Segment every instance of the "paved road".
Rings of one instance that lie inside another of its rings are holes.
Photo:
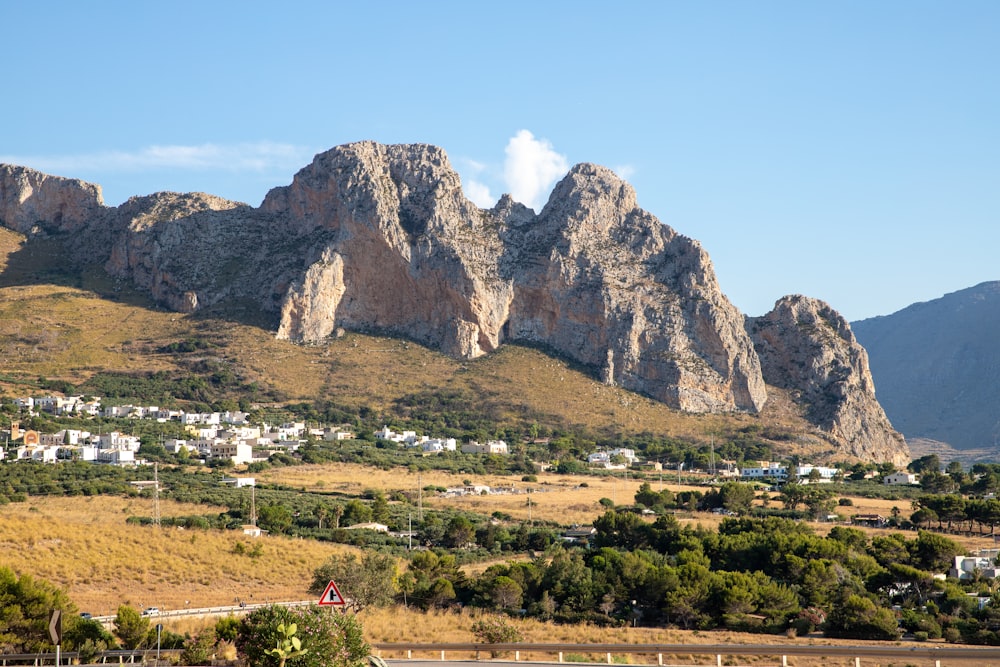
[[[304,601],[277,601],[253,604],[195,608],[190,608],[171,610],[162,609],[158,612],[150,614],[142,614],[153,622],[157,622],[161,619],[183,617],[213,617],[244,614],[258,608],[274,605],[293,607],[307,606],[316,604],[317,600],[308,600]],[[93,616],[92,618],[107,626],[115,620],[116,616]]]

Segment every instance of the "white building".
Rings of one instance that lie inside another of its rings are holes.
[[[323,434],[323,439],[327,441],[333,441],[352,440],[356,438],[356,436],[354,432],[348,430],[336,429],[326,429]]]
[[[502,440],[491,440],[486,443],[482,444],[476,441],[471,441],[467,443],[463,443],[461,447],[461,453],[467,453],[490,454],[504,455],[508,455],[508,447],[506,442]]]
[[[108,433],[100,434],[96,436],[91,436],[91,442],[100,449],[105,450],[119,450],[138,451],[140,444],[139,438],[134,436],[126,435],[116,431]]]
[[[234,464],[239,465],[248,464],[253,462],[253,457],[252,446],[248,443],[242,442],[220,441],[215,441],[208,449],[208,457],[213,458],[226,458],[232,460]]]
[[[787,467],[777,462],[764,461],[760,461],[755,465],[750,465],[745,462],[741,475],[742,479],[755,480],[769,479],[782,480],[787,479],[788,473]]]
[[[883,477],[883,485],[900,485],[905,486],[918,484],[918,477],[916,474],[907,472],[896,472]]]
[[[588,464],[594,466],[602,466],[608,469],[615,468],[625,468],[638,462],[638,458],[633,450],[629,448],[614,448],[616,449],[598,451],[588,455]],[[624,463],[614,463],[615,458],[624,461]]]
[[[987,579],[996,579],[1000,573],[1000,568],[997,564],[997,559],[1000,554],[1000,550],[993,549],[979,551],[972,555],[955,557],[953,566],[949,571],[948,576],[960,579],[972,579],[977,571]]]
[[[796,467],[796,474],[800,483],[808,483],[810,475],[812,475],[813,471],[817,471],[819,475],[819,482],[824,483],[831,482],[834,477],[841,471],[836,468],[832,468],[807,464]]]
[[[250,487],[256,485],[256,481],[254,477],[237,477],[235,478],[223,478],[220,482],[221,484],[238,488]]]
[[[426,453],[440,453],[446,451],[457,451],[457,442],[454,438],[438,439],[428,439],[420,443],[422,451]]]
[[[100,449],[96,451],[97,456],[96,461],[100,463],[119,466],[132,466],[137,464],[133,450],[117,449]]]

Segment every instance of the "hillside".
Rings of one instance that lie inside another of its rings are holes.
[[[878,399],[895,427],[910,440],[922,439],[945,443],[960,451],[979,450],[977,458],[995,459],[1000,449],[1000,396],[997,392],[997,379],[1000,375],[1000,349],[996,342],[996,333],[1000,328],[1000,282],[988,282],[926,302],[914,304],[893,314],[859,321],[851,325],[858,340],[867,350]]]
[[[0,354],[5,359],[0,376],[0,389],[11,397],[40,392],[39,378],[79,385],[102,373],[164,373],[172,377],[230,377],[230,385],[211,386],[218,397],[242,398],[241,387],[255,386],[254,399],[264,402],[328,401],[347,409],[377,414],[389,419],[423,397],[445,392],[451,409],[482,412],[497,421],[605,433],[636,434],[646,432],[703,443],[751,426],[755,432],[779,436],[768,440],[777,453],[795,453],[820,459],[836,457],[836,447],[815,427],[808,423],[784,391],[769,386],[770,399],[760,415],[736,414],[704,415],[685,413],[621,388],[602,384],[573,363],[531,347],[507,346],[487,357],[462,362],[408,341],[353,333],[308,346],[278,340],[269,330],[240,320],[244,315],[238,307],[186,315],[164,311],[125,286],[102,280],[100,271],[70,271],[58,244],[0,229]],[[196,339],[200,346],[194,352],[170,352],[169,345]]]
[[[798,296],[783,297],[765,317],[746,319],[720,290],[711,260],[697,240],[681,235],[638,206],[635,190],[609,169],[584,162],[571,168],[538,214],[505,195],[492,209],[480,209],[464,196],[459,178],[442,149],[431,145],[360,142],[331,148],[298,171],[290,185],[273,188],[258,208],[202,193],[160,193],[132,198],[116,208],[103,205],[100,186],[12,165],[0,165],[0,224],[31,239],[11,256],[7,285],[52,284],[98,291],[119,301],[172,310],[176,318],[193,314],[205,327],[196,338],[153,345],[146,327],[124,324],[133,333],[117,349],[127,356],[188,350],[183,365],[257,403],[324,392],[352,396],[341,380],[353,365],[340,340],[372,350],[344,333],[379,334],[412,341],[449,357],[452,369],[521,345],[551,353],[606,386],[623,388],[689,414],[761,414],[784,401],[769,394],[768,385],[779,388],[799,406],[799,412],[842,457],[901,464],[910,460],[905,441],[892,427],[874,396],[865,354],[841,316],[825,302]],[[289,392],[268,375],[266,388],[257,379],[266,360],[247,347],[236,360],[221,353],[241,334],[214,332],[210,323],[219,319],[273,331],[278,339],[323,347],[329,353],[312,373],[297,372]],[[491,417],[511,407],[525,419],[538,420],[526,405],[500,407],[491,394],[500,379],[476,388],[449,376],[422,390],[389,399],[414,405],[458,402],[464,409],[481,410],[484,396]],[[29,356],[65,349],[71,335],[46,326],[26,341]],[[379,405],[405,364],[394,349],[377,393],[362,398],[366,410]],[[635,419],[626,407],[598,410],[602,429],[619,429]],[[66,250],[63,260],[45,270],[37,262],[59,241]],[[181,392],[190,400],[210,400],[201,381]],[[554,371],[528,365],[533,380],[552,384]],[[96,394],[107,385],[102,379],[82,389]],[[519,386],[530,376],[527,372],[514,375]],[[353,364],[369,372],[367,359]],[[71,298],[65,291],[46,297]]]

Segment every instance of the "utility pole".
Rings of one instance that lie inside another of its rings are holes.
[[[161,524],[160,510],[159,501],[159,494],[158,471],[158,463],[154,461],[154,523],[158,528]]]
[[[421,477],[419,472],[418,474],[418,521],[422,524],[423,520],[422,505],[422,490]]]

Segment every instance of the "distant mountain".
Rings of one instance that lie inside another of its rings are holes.
[[[959,450],[1000,450],[1000,283],[996,280],[949,294],[935,300],[914,304],[893,314],[854,322],[851,326],[857,339],[868,352],[877,397],[895,428],[902,432],[908,440],[923,439],[946,443]]]
[[[100,266],[114,281],[127,281],[173,311],[188,313],[234,304],[271,316],[277,338],[300,343],[317,343],[344,331],[375,332],[417,341],[460,360],[489,355],[507,342],[542,347],[580,364],[605,383],[641,393],[687,413],[760,412],[768,401],[767,382],[792,393],[806,416],[842,455],[877,461],[907,462],[909,451],[875,399],[865,356],[843,318],[824,303],[802,297],[785,297],[768,316],[746,320],[720,290],[708,255],[697,241],[679,234],[637,206],[634,189],[607,168],[585,163],[571,168],[539,214],[505,196],[492,209],[480,209],[467,199],[443,149],[427,145],[385,145],[363,141],[325,151],[297,173],[290,185],[271,189],[259,209],[200,193],[162,193],[132,198],[117,208],[103,206],[99,186],[0,164],[0,224],[33,238],[59,238],[79,262]]]

